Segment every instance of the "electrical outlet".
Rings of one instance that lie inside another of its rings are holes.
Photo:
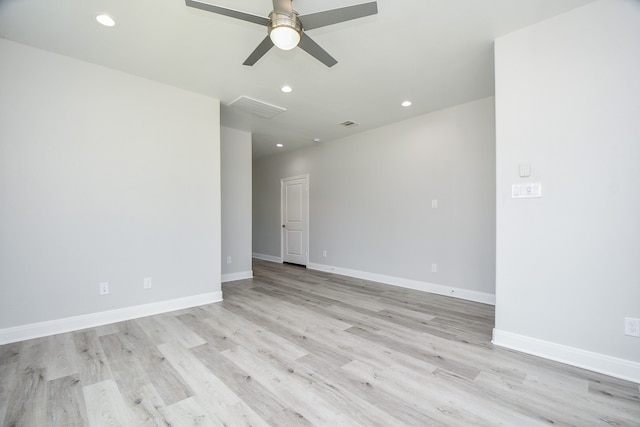
[[[327,257],[327,251],[325,250],[324,249],[322,253],[323,257]]]
[[[625,335],[637,337],[640,337],[640,319],[632,318],[625,318]]]
[[[145,289],[151,289],[152,285],[152,278],[148,277],[146,278],[144,278],[143,287]]]
[[[432,199],[431,204],[432,208],[438,208],[438,200],[436,199]]]
[[[232,258],[231,256],[227,256],[226,261],[227,264],[231,264],[232,262]]]
[[[99,291],[100,295],[108,295],[109,293],[109,283],[105,282],[103,282],[99,284]]]
[[[431,264],[431,272],[436,273],[437,271],[437,264],[433,263],[435,264]]]

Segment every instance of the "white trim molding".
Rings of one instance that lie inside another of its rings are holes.
[[[525,353],[574,366],[640,384],[640,363],[588,351],[555,343],[496,329],[494,328],[492,341],[494,345]]]
[[[252,253],[252,257],[258,259],[271,262],[279,263],[283,263],[283,261],[282,257],[273,256],[264,254],[256,253]]]
[[[223,283],[253,278],[253,274],[252,270],[249,271],[232,273],[224,274],[221,275],[221,282]]]
[[[141,305],[71,317],[1,329],[0,330],[0,345],[36,338],[79,330],[137,318],[219,302],[223,300],[221,291],[214,292]]]
[[[390,285],[432,293],[491,305],[495,305],[495,295],[487,293],[425,282],[385,275],[318,264],[310,263],[307,268],[320,271],[338,274],[351,277],[378,282]]]

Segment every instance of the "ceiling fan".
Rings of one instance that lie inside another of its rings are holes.
[[[223,7],[212,5],[195,0],[185,0],[187,6],[266,26],[268,30],[268,35],[249,56],[242,65],[252,66],[274,46],[284,50],[289,50],[298,46],[328,67],[334,66],[338,62],[307,35],[305,31],[376,14],[377,10],[377,1],[309,14],[300,16],[292,7],[292,0],[273,0],[273,11],[266,17],[246,13]]]

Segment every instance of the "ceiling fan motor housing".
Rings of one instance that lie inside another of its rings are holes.
[[[302,25],[297,13],[298,12],[292,11],[291,14],[288,13],[272,11],[269,15],[269,28],[270,30],[277,27],[284,26],[292,28],[299,32],[302,30]]]

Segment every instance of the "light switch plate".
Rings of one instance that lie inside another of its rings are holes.
[[[514,184],[512,186],[512,198],[538,198],[542,197],[542,187],[541,183],[537,182],[538,183]]]

